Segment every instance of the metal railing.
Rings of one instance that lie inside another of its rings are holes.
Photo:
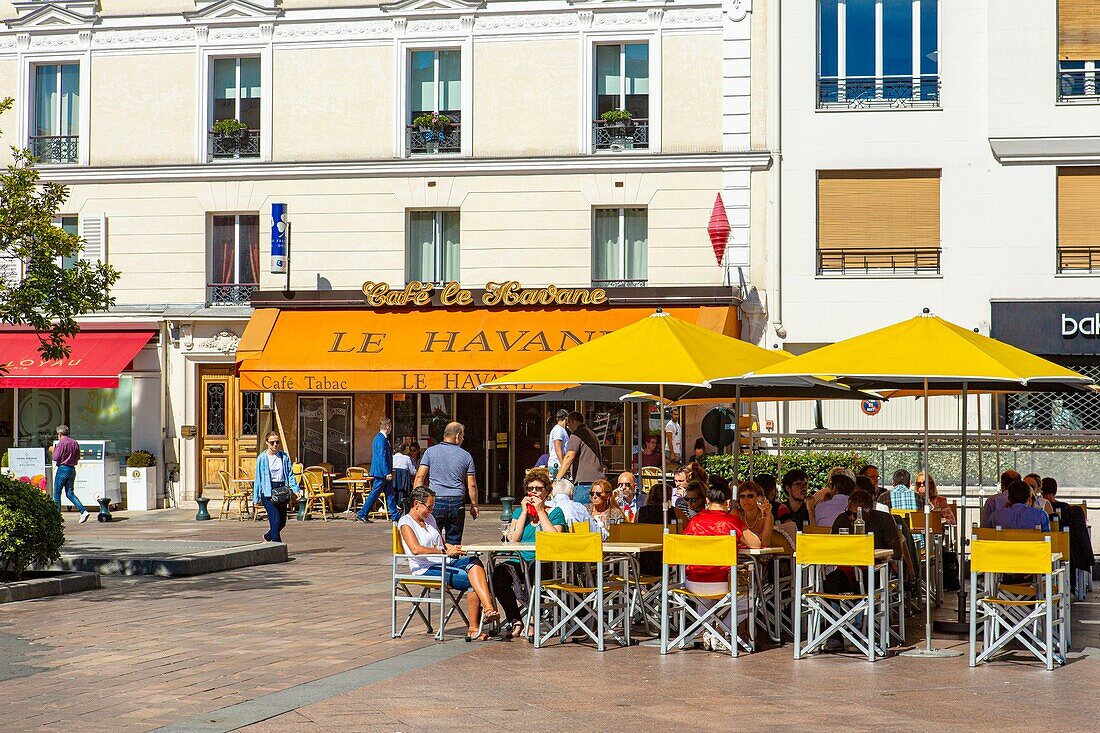
[[[461,153],[461,110],[447,110],[439,112],[452,121],[441,130],[434,130],[409,124],[406,128],[406,147],[409,155],[431,155],[443,153]],[[416,111],[411,114],[412,119],[426,113],[422,111]]]
[[[924,75],[820,77],[817,81],[817,105],[819,109],[878,109],[935,108],[940,106],[940,76],[936,75]]]
[[[208,132],[209,154],[211,160],[247,159],[260,157],[260,129],[249,129],[236,133],[217,133],[212,131]]]
[[[249,305],[252,294],[259,289],[258,283],[209,283],[207,287],[207,301],[210,306],[234,306]]]
[[[600,120],[593,120],[593,150],[598,151],[604,150],[611,151],[617,151],[635,149],[649,149],[649,119],[635,118],[628,123],[611,123]]]
[[[593,279],[590,285],[594,288],[607,288],[630,287],[646,287],[648,283],[647,279],[605,279],[601,280]]]
[[[1057,73],[1058,102],[1075,101],[1081,101],[1100,102],[1100,84],[1098,84],[1098,77],[1100,70],[1078,69],[1060,69]]]
[[[1100,273],[1100,245],[1083,245],[1079,246],[1057,246],[1057,273]]]
[[[79,136],[71,135],[67,136],[29,136],[29,148],[32,155],[42,164],[70,164],[78,162],[79,146]]]
[[[940,274],[941,249],[937,248],[923,247],[912,248],[819,248],[818,253],[817,274],[907,275],[922,274]]]

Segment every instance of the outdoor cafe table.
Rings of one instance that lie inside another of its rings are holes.
[[[351,478],[347,477],[331,480],[332,485],[349,486],[348,503],[344,513],[348,513],[352,512],[353,508],[354,491],[351,490],[355,484],[366,484],[374,479],[368,476],[361,478]],[[366,489],[364,485],[364,494],[366,494]],[[363,497],[365,502],[366,496]]]

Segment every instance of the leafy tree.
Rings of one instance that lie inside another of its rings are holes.
[[[104,263],[90,263],[76,258],[84,245],[78,236],[68,233],[53,223],[69,197],[66,187],[56,183],[41,183],[34,157],[28,151],[12,147],[14,161],[0,174],[0,258],[22,262],[23,279],[13,282],[0,277],[0,323],[31,326],[39,333],[41,355],[48,359],[61,359],[69,354],[65,341],[79,330],[76,318],[84,313],[107,310],[115,302],[109,291],[119,277],[118,272]],[[0,114],[11,109],[13,99],[0,99]],[[72,267],[62,268],[61,258],[76,260]]]

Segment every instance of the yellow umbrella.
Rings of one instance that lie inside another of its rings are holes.
[[[961,392],[963,397],[962,512],[959,523],[960,547],[964,546],[963,532],[966,525],[966,410],[968,390],[990,391],[1025,390],[1054,390],[1086,387],[1092,380],[1076,372],[1007,344],[979,334],[932,315],[925,309],[923,315],[827,346],[757,371],[747,381],[814,375],[831,375],[859,388],[885,388],[921,385],[924,398],[924,432],[923,463],[926,476],[931,476],[928,458],[928,404],[929,386]],[[952,653],[931,649],[931,605],[926,598],[926,649],[913,651],[921,656],[946,656]],[[929,525],[926,518],[926,546],[930,548]],[[960,595],[959,611],[962,622],[963,603]],[[926,563],[926,592],[929,587],[928,568]],[[740,375],[731,375],[731,381],[741,381]],[[925,512],[931,509],[925,501]]]

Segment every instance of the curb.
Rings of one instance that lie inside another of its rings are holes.
[[[37,578],[8,583],[0,584],[0,603],[16,602],[97,589],[100,587],[100,579],[98,574],[94,572],[67,572],[59,574],[55,577]]]
[[[123,558],[107,555],[100,556],[75,554],[62,556],[50,569],[59,570],[92,572],[102,575],[121,575],[125,576],[144,575],[163,577],[186,577],[260,565],[287,562],[289,558],[287,544],[265,542],[230,548],[224,548],[170,558],[157,558],[145,557]]]

